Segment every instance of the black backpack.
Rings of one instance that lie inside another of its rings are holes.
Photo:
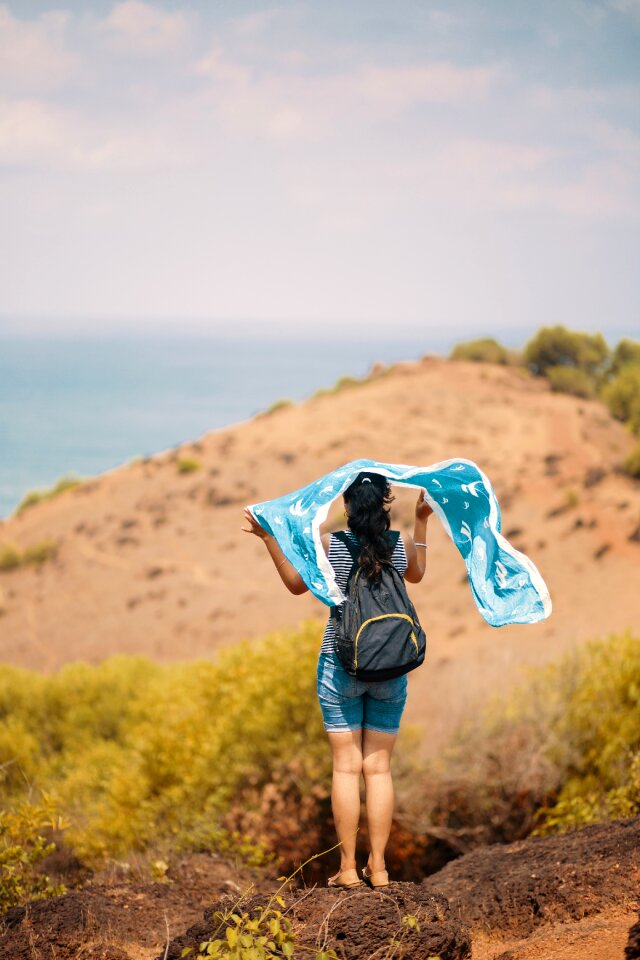
[[[345,530],[333,533],[347,548],[353,561],[347,582],[346,599],[341,605],[332,607],[331,614],[334,622],[336,652],[345,670],[349,675],[365,681],[382,681],[402,675],[421,665],[425,659],[426,636],[420,624],[414,607],[407,593],[403,578],[390,560],[383,561],[380,582],[370,582],[361,572],[358,561],[361,550],[359,543],[351,539]],[[387,532],[392,551],[398,542],[399,532]]]

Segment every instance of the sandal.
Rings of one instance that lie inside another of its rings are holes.
[[[389,885],[389,879],[387,869],[373,872],[369,872],[369,863],[363,869],[362,873],[364,881],[371,887],[381,887]]]
[[[327,880],[327,885],[331,887],[337,887],[348,888],[357,887],[363,885],[363,881],[359,877],[356,869],[352,868],[340,872]]]

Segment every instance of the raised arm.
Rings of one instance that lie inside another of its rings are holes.
[[[245,532],[256,536],[263,541],[281,579],[284,584],[291,593],[298,595],[308,591],[307,586],[300,575],[286,558],[274,537],[261,527],[246,507],[244,513],[245,520],[248,525],[240,528]]]
[[[424,497],[424,491],[421,491],[416,504],[414,529],[413,536],[407,535],[404,539],[408,563],[407,569],[405,573],[405,579],[413,583],[417,583],[421,581],[424,575],[426,567],[426,539],[428,518],[434,512]]]

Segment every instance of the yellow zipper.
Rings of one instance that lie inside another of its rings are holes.
[[[383,619],[395,617],[407,620],[413,625],[415,624],[409,615],[403,614],[392,613],[377,616],[369,619],[363,622],[356,635],[354,643],[354,669],[357,669],[358,641],[361,633],[367,624]],[[417,653],[418,651],[418,643],[413,629],[411,633],[411,638],[415,646]]]

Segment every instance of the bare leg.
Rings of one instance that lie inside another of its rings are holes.
[[[355,868],[356,863],[355,858],[356,834],[358,829],[360,813],[360,779],[363,761],[362,752],[362,731],[327,732],[333,756],[332,807],[337,836],[341,844],[341,871]]]
[[[394,800],[394,793],[390,767],[390,758],[397,735],[366,729],[363,732],[363,766],[366,794],[366,808],[371,851],[368,864],[373,873],[385,869],[385,851],[391,828]]]

